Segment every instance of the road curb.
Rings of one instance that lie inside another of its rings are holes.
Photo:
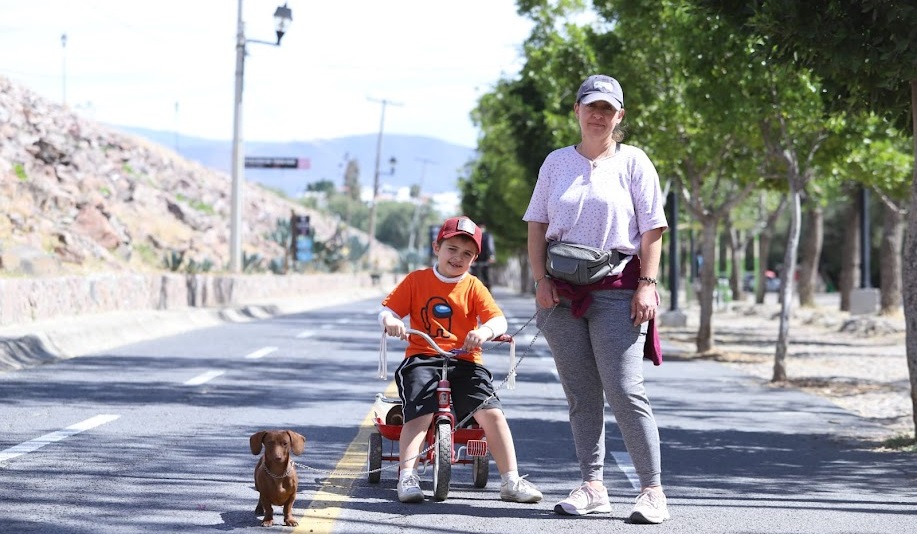
[[[191,308],[176,310],[142,310],[99,313],[0,328],[0,373],[24,369],[67,359],[106,351],[120,346],[178,334],[227,323],[241,323],[301,312],[351,301],[379,297],[385,294],[385,288],[358,288],[333,294],[321,295],[321,299],[313,298],[306,302],[301,298],[270,301],[217,309]]]

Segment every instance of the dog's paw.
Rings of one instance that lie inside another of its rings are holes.
[[[291,517],[289,518],[285,518],[284,523],[287,526],[294,526],[292,527],[298,526],[298,522],[294,519]]]
[[[261,522],[261,526],[264,527],[271,527],[273,524],[273,520],[271,519],[266,519]]]

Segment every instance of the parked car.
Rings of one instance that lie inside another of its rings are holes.
[[[765,292],[778,292],[780,287],[780,279],[774,271],[768,270],[765,273],[765,278],[764,282]],[[742,286],[744,291],[749,292],[755,292],[755,273],[746,273],[743,279]]]

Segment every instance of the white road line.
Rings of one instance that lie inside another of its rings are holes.
[[[212,370],[201,374],[184,382],[184,385],[191,386],[200,385],[205,383],[219,376],[223,375],[226,371]]]
[[[312,336],[316,335],[316,332],[312,331],[303,331],[296,335],[295,337],[300,339],[312,337]]]
[[[118,419],[121,415],[102,414],[69,426],[62,430],[49,433],[39,437],[4,450],[0,452],[0,463],[34,451],[52,443],[57,442],[74,435]]]
[[[611,454],[616,463],[621,470],[627,477],[634,489],[639,490],[641,489],[639,478],[636,474],[635,469],[632,463],[631,458],[627,452],[611,451]]]
[[[278,347],[265,347],[249,354],[245,356],[245,359],[259,359],[273,352],[278,350]]]

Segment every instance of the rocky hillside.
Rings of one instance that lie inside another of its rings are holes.
[[[111,129],[80,116],[55,103],[48,101],[0,76],[0,274],[51,275],[105,271],[140,271],[164,269],[164,260],[175,251],[184,253],[184,261],[211,262],[217,272],[229,264],[231,177],[184,159],[169,149]],[[278,220],[288,221],[292,211],[311,216],[317,242],[327,240],[339,230],[334,219],[315,212],[251,183],[246,183],[243,196],[243,249],[246,254],[258,254],[267,261],[284,257],[284,248],[269,237],[278,229]],[[398,255],[382,246],[380,268],[392,268]]]

